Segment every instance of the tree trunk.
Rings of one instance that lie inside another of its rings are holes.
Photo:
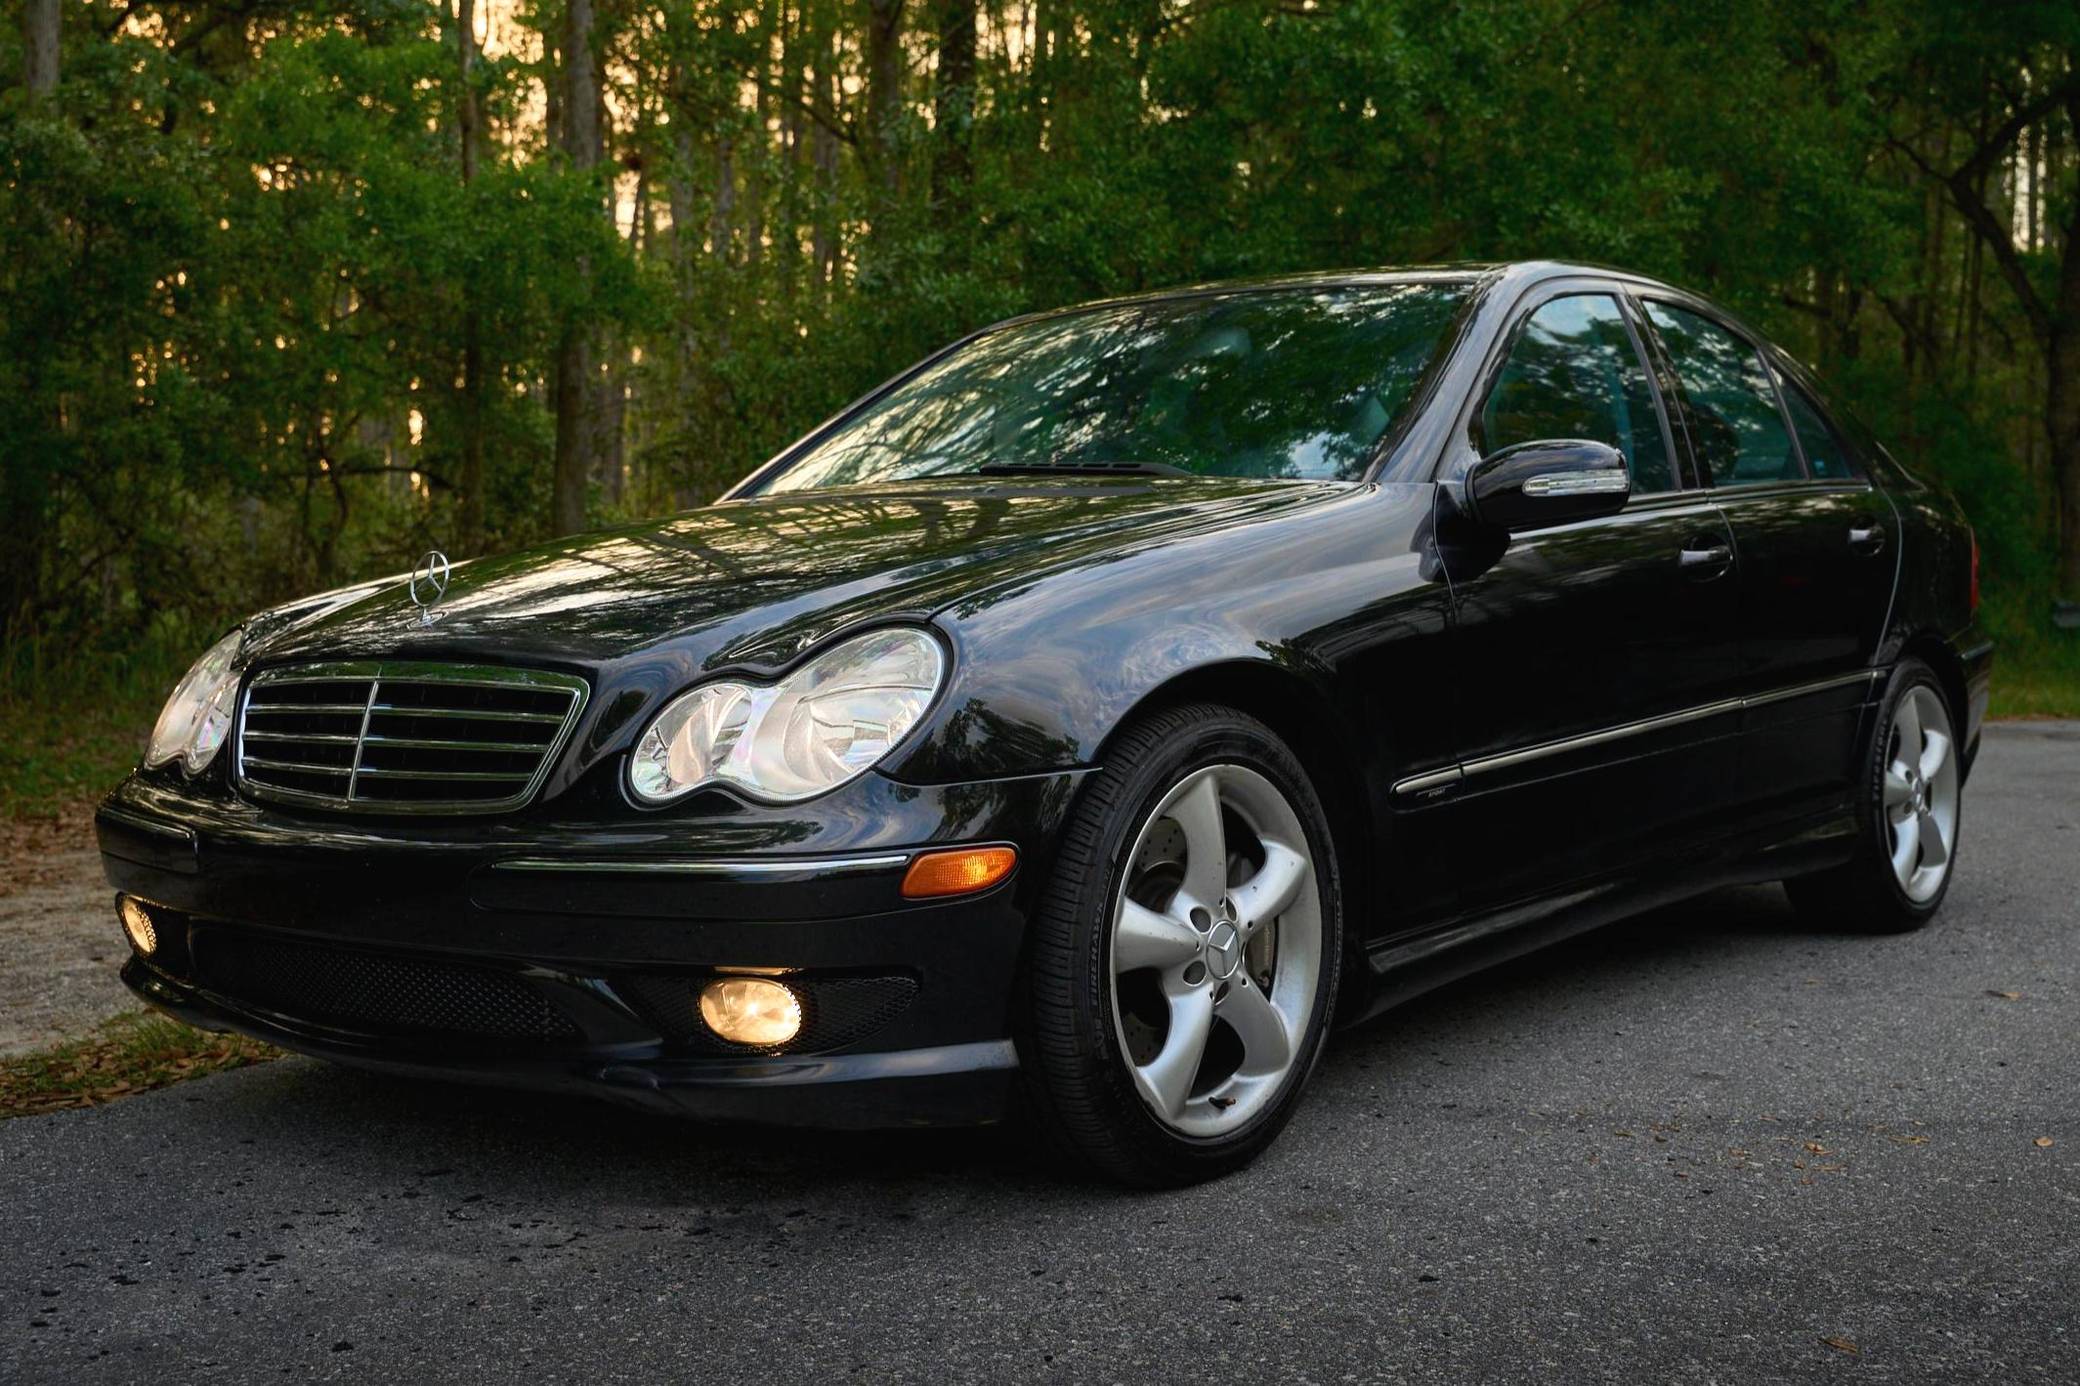
[[[596,378],[597,351],[593,327],[580,319],[565,323],[556,352],[553,395],[556,416],[551,523],[556,534],[576,533],[585,527],[588,484],[597,469],[601,431],[598,416],[603,395]],[[592,0],[569,0],[561,64],[563,77],[562,128],[564,150],[573,168],[584,172],[596,168],[602,158],[599,81],[593,41],[594,9]],[[581,282],[589,282],[589,267],[582,259],[579,266]]]
[[[837,203],[838,138],[821,120],[815,124],[811,138],[816,174],[816,190],[812,254],[818,286],[828,286],[835,280],[838,251]],[[840,109],[841,89],[838,77],[838,39],[835,31],[824,33],[817,48],[817,93],[825,109],[835,114]]]
[[[54,92],[59,81],[60,51],[61,0],[24,0],[21,22],[24,45],[24,83],[31,101],[36,101]]]
[[[967,228],[949,222],[964,222],[972,213],[973,147],[978,11],[977,0],[937,0],[939,58],[934,94],[934,137],[932,175],[932,198],[942,223],[959,239]]]
[[[483,369],[481,320],[473,284],[464,282],[463,354],[458,415],[461,428],[459,547],[466,557],[482,552],[486,539],[487,505],[483,427]],[[465,189],[475,181],[480,155],[481,115],[472,83],[477,54],[474,26],[475,0],[457,0],[458,116],[460,177]]]
[[[755,138],[749,151],[744,184],[745,266],[755,272],[763,262],[768,194],[768,172],[772,157],[769,139],[770,96],[769,63],[775,25],[779,23],[778,5],[761,5],[754,29],[756,59],[750,76],[755,90],[753,101]]]
[[[901,47],[903,0],[868,0],[867,75],[868,156],[872,179],[884,206],[896,202],[900,189],[897,124],[902,102],[902,58]]]
[[[2069,216],[2065,227],[2050,330],[2044,353],[2047,385],[2046,409],[2048,465],[2059,502],[2058,565],[2059,596],[2067,601],[2080,602],[2080,199],[2068,195]],[[2080,96],[2068,103],[2069,114],[2080,123]]]
[[[718,140],[716,190],[710,218],[710,240],[711,254],[716,261],[727,264],[732,260],[733,223],[735,203],[734,139],[725,136]]]

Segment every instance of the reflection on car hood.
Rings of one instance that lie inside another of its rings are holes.
[[[425,621],[401,578],[364,586],[292,623],[255,630],[247,661],[389,657],[593,664],[705,633],[697,664],[779,664],[848,624],[884,616],[923,617],[956,603],[982,602],[1068,566],[1085,564],[1217,526],[1243,523],[1349,493],[1346,484],[1225,479],[1137,480],[936,481],[927,489],[897,486],[798,493],[711,506],[640,526],[568,539],[524,552],[456,564],[446,591]]]

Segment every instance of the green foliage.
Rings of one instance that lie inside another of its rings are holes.
[[[519,544],[547,532],[558,343],[592,333],[607,371],[576,407],[608,439],[591,509],[602,522],[700,502],[893,370],[953,337],[1012,312],[1206,278],[1354,265],[1535,256],[1621,262],[1715,294],[1812,360],[1908,462],[1950,483],[1976,518],[2004,643],[2050,668],[2077,642],[2044,619],[2059,577],[2044,337],[1944,182],[2013,112],[2074,77],[2080,9],[1945,1],[1622,0],[1052,0],[1036,6],[903,5],[894,49],[877,48],[870,5],[819,0],[596,7],[609,130],[601,168],[580,172],[562,152],[564,0],[488,5],[493,43],[464,83],[452,9],[426,0],[88,0],[64,6],[62,82],[50,101],[26,98],[15,26],[0,32],[0,613],[17,707],[25,670],[57,650],[123,648],[212,631],[255,605],[402,566],[432,542],[458,552]],[[2023,235],[2019,273],[2047,300],[2068,263],[2080,183],[2080,139],[2067,104],[2051,103],[1997,149],[1976,191]],[[972,119],[941,126],[940,25],[975,25]],[[463,178],[461,121],[470,101],[483,117],[475,176]]]

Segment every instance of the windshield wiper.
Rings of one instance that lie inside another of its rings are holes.
[[[1105,475],[1132,475],[1186,477],[1197,474],[1169,464],[1144,461],[1105,461],[1090,460],[1052,463],[989,463],[974,469],[974,474],[986,476]]]

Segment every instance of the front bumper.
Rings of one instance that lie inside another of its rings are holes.
[[[301,1052],[369,1068],[596,1096],[710,1117],[835,1127],[987,1122],[1004,1114],[1016,1070],[1009,1020],[1025,921],[1080,771],[963,785],[924,788],[871,780],[848,802],[778,828],[754,809],[604,822],[421,820],[391,825],[298,818],[231,799],[184,796],[169,784],[133,777],[96,814],[105,869],[113,886],[152,908],[160,946],[124,966],[124,981],[150,1005],[202,1027],[237,1030]],[[744,969],[779,973],[804,998],[804,1033],[784,1051],[743,1050],[705,1031],[692,998],[716,974]],[[975,895],[940,903],[904,901],[898,884],[916,849],[977,841],[1011,842],[1021,853],[1012,878]]]

